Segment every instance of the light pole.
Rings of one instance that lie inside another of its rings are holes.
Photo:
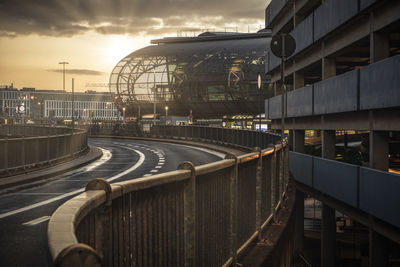
[[[125,113],[126,109],[127,108],[123,107],[123,122],[125,122]]]
[[[72,78],[72,129],[74,129],[74,78]]]
[[[259,145],[258,145],[261,149],[261,94],[262,96],[261,92],[261,88],[262,82],[261,75],[259,72],[257,80],[257,84],[259,91]]]
[[[156,85],[156,78],[155,65],[153,70],[154,76],[154,99],[153,114],[153,125],[157,124],[156,123],[156,92],[157,94]]]
[[[168,111],[169,107],[167,106],[165,106],[166,117],[168,117]]]
[[[62,61],[64,62],[60,62],[58,63],[63,65],[63,90],[65,93],[65,65],[70,63],[68,62]]]

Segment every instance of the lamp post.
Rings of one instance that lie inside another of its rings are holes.
[[[123,107],[123,120],[125,123],[125,113],[126,109],[127,108]]]
[[[156,123],[156,96],[157,92],[156,85],[156,78],[155,65],[153,70],[154,76],[154,99],[153,114],[153,125],[157,124]]]
[[[166,117],[168,117],[168,111],[169,107],[167,106],[165,106]]]
[[[261,149],[261,94],[262,96],[261,92],[261,88],[262,82],[261,75],[259,72],[257,80],[257,84],[259,91],[259,146]]]
[[[70,63],[68,62],[62,61],[64,62],[60,62],[58,63],[63,65],[63,90],[65,93],[65,65]]]
[[[74,128],[74,78],[72,78],[72,131]]]

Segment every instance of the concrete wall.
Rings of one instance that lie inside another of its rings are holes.
[[[360,0],[360,10],[362,10],[369,7],[371,5],[377,1],[378,0]]]
[[[396,107],[400,106],[400,55],[398,55],[370,65],[360,70],[360,109],[363,110],[381,108]]]
[[[400,194],[397,192],[400,187],[400,175],[390,173],[331,160],[321,158],[294,152],[290,152],[289,164],[290,172],[295,180],[346,204],[362,210],[372,215],[397,227],[400,227],[400,213],[392,206],[400,204]]]
[[[293,36],[296,41],[296,49],[294,54],[296,54],[301,51],[305,48],[311,45],[314,41],[314,30],[313,32],[314,18],[313,13],[312,13],[304,20],[299,24],[297,26],[290,34]]]
[[[358,72],[359,71],[355,70],[314,84],[314,114],[324,114],[344,112],[357,110],[358,84]]]
[[[400,214],[399,210],[395,208],[400,202],[400,195],[398,191],[400,187],[400,176],[398,175],[362,167],[360,169],[360,209],[368,213],[373,214],[394,225],[400,226]]]
[[[269,12],[269,16],[268,25],[269,27],[269,23],[273,21],[278,14],[288,1],[289,0],[272,0],[269,6],[268,5]]]
[[[351,71],[314,84],[312,91],[312,86],[304,87],[288,93],[287,117],[294,117],[338,113],[355,111],[396,107],[400,107],[400,54],[365,67],[363,69]],[[269,99],[269,109],[268,111],[269,119],[276,119],[280,118],[281,112],[281,96],[277,96]]]
[[[306,87],[305,87],[300,90],[296,90],[288,92],[287,97],[287,116],[290,117],[296,117],[313,115],[313,86],[308,86]]]
[[[339,162],[332,160],[323,159],[323,158],[314,157],[313,172],[314,188],[330,196],[354,207],[357,207],[358,166]]]
[[[358,13],[358,0],[326,0],[321,6],[314,11],[314,39],[317,40],[330,32],[354,16]]]

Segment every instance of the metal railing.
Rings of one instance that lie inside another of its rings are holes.
[[[279,144],[264,150],[260,150],[237,157],[229,154],[224,160],[196,167],[191,162],[183,162],[176,171],[109,185],[104,179],[93,179],[87,186],[85,192],[60,206],[51,217],[48,228],[48,243],[55,266],[154,266],[235,266],[237,257],[249,244],[260,236],[263,229],[270,223],[274,213],[278,208],[288,182],[288,144]]]
[[[0,174],[6,174],[14,170],[23,168],[24,169],[61,160],[64,158],[72,156],[87,149],[87,135],[86,131],[76,129],[72,134],[72,130],[68,128],[29,126],[2,126],[0,129],[1,140],[0,138]]]
[[[255,147],[266,148],[281,141],[281,135],[270,133],[257,131],[232,129],[230,128],[197,126],[176,126],[156,125],[152,126],[150,134],[158,137],[177,138],[190,139],[222,144],[240,146],[250,148]]]

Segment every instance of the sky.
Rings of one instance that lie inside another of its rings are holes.
[[[123,57],[140,48],[150,45],[150,40],[169,36],[193,36],[205,31],[227,31],[254,32],[264,27],[264,11],[270,0],[120,0],[0,0],[0,86],[14,84],[15,88],[32,87],[39,89],[62,89],[63,85],[62,61],[66,61],[66,90],[71,91],[71,79],[74,78],[76,91],[94,90],[99,91],[108,91],[107,87],[93,87],[93,84],[107,84],[112,69]]]

